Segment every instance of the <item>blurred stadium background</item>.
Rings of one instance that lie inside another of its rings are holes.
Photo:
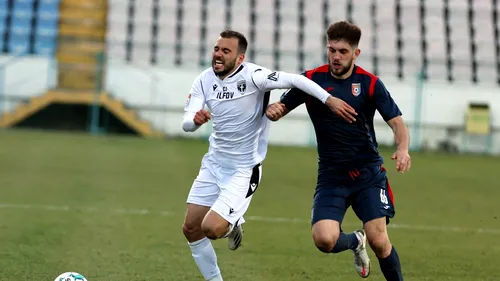
[[[185,199],[206,148],[210,125],[193,134],[183,133],[180,126],[184,104],[192,82],[202,69],[210,66],[210,51],[220,31],[228,27],[245,33],[250,42],[247,60],[275,69],[298,73],[326,62],[324,32],[329,24],[346,19],[362,27],[361,56],[357,63],[380,77],[400,106],[411,132],[413,169],[409,174],[397,175],[389,158],[394,141],[390,129],[377,116],[376,132],[396,196],[397,217],[390,226],[391,237],[399,250],[407,280],[498,280],[500,213],[498,182],[500,141],[500,0],[309,0],[0,0],[0,242],[0,280],[51,280],[64,271],[78,271],[91,280],[201,280],[181,232]],[[269,153],[261,186],[249,211],[243,248],[232,254],[221,241],[214,242],[225,280],[356,280],[350,254],[331,256],[319,253],[311,243],[308,220],[316,176],[315,135],[303,107],[271,126]],[[360,226],[350,210],[345,222],[347,230]],[[373,280],[382,280],[374,255]],[[271,101],[279,99],[277,90]]]

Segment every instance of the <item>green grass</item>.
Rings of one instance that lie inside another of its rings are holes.
[[[84,274],[90,281],[155,280],[202,280],[181,231],[186,199],[192,181],[197,174],[202,155],[207,151],[207,142],[184,140],[170,141],[120,137],[91,137],[87,135],[12,131],[0,131],[0,280],[51,280],[64,271],[74,271]],[[500,280],[497,266],[500,262],[500,185],[496,173],[500,172],[499,158],[450,155],[433,153],[423,154],[413,153],[413,171],[404,175],[395,174],[393,161],[386,161],[391,184],[395,193],[397,214],[389,231],[392,242],[398,247],[406,281],[426,280]],[[314,149],[271,147],[265,162],[262,183],[249,209],[243,246],[235,252],[228,250],[225,240],[214,242],[224,279],[241,281],[360,280],[353,268],[351,254],[327,255],[316,250],[311,240],[309,218],[316,177],[316,153]],[[374,269],[368,280],[384,280],[374,256],[370,251]],[[346,230],[352,230],[360,225],[350,209],[346,219]],[[298,219],[293,222],[269,222],[258,217]],[[383,151],[384,158],[389,159],[390,151]]]

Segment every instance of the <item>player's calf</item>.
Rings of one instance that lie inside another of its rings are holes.
[[[380,218],[367,222],[365,225],[365,229],[370,246],[378,258],[381,270],[387,281],[403,281],[403,278],[400,261],[397,251],[391,244],[387,233],[386,224],[386,218]]]
[[[389,256],[392,246],[389,239],[387,232],[386,225],[386,218],[381,218],[375,219],[366,223],[364,228],[366,233],[367,240],[370,246],[378,258],[383,258]]]
[[[219,267],[218,267],[216,254],[210,240],[205,235],[202,229],[202,223],[209,209],[209,207],[188,203],[186,215],[182,228],[183,232],[189,243],[188,244],[192,254],[192,256],[205,280],[222,280]]]

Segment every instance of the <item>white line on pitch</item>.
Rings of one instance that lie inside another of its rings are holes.
[[[107,209],[92,207],[73,207],[61,205],[43,205],[21,204],[0,203],[0,209],[27,209],[66,212],[71,211],[75,212],[96,213],[112,213],[119,214],[142,215],[154,215],[171,216],[176,215],[176,213],[167,211],[158,211],[146,209],[131,209],[127,208],[117,209]],[[500,229],[478,228],[475,229],[469,228],[446,226],[415,225],[405,224],[400,224],[390,223],[387,228],[398,229],[416,230],[423,231],[454,232],[467,232],[493,234],[500,234]],[[267,222],[278,223],[310,223],[310,221],[306,219],[296,218],[274,217],[254,216],[245,216],[245,219],[249,221]],[[343,223],[343,225],[350,226],[360,226],[360,223],[356,224],[352,223]]]

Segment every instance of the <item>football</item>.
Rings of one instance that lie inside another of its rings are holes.
[[[78,273],[74,272],[67,272],[58,276],[54,281],[87,281],[87,279],[82,275]]]

